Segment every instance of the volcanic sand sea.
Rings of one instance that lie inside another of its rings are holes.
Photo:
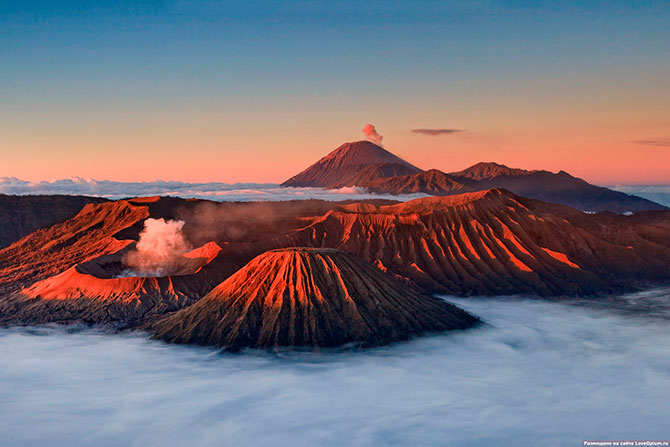
[[[0,332],[0,445],[107,446],[327,445],[577,446],[585,439],[669,439],[670,428],[670,289],[665,288],[597,301],[575,300],[569,303],[519,298],[495,298],[447,299],[483,318],[487,324],[468,331],[434,335],[373,350],[271,353],[251,351],[227,355],[211,349],[169,345],[148,339],[143,333],[113,335],[90,329],[36,328],[5,329]]]

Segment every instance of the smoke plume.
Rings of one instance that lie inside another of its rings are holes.
[[[183,262],[183,254],[191,249],[182,232],[185,222],[181,220],[169,220],[149,218],[145,220],[143,231],[140,234],[135,249],[127,254],[124,258],[124,263],[135,275],[128,274],[124,276],[167,276],[176,272]]]
[[[366,135],[366,139],[380,146],[382,145],[383,136],[379,134],[376,130],[374,125],[368,123],[363,127],[362,132]]]

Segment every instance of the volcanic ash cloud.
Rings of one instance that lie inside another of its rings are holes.
[[[361,130],[366,137],[366,139],[382,147],[383,136],[377,132],[374,125],[367,123]]]
[[[184,254],[192,248],[186,240],[182,231],[185,222],[181,220],[169,220],[149,218],[145,220],[144,227],[134,250],[126,254],[123,261],[130,271],[126,271],[123,276],[152,276],[156,277],[167,276],[178,270]]]

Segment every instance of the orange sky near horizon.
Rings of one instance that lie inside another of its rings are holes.
[[[431,106],[423,103],[429,91],[418,92],[414,98],[390,97],[375,101],[360,98],[362,106],[350,110],[345,102],[327,96],[308,103],[308,98],[297,98],[285,108],[281,99],[269,103],[247,104],[243,110],[235,103],[222,106],[212,103],[197,107],[178,104],[164,108],[129,103],[101,106],[91,101],[62,111],[46,104],[34,106],[31,121],[9,119],[0,131],[0,145],[3,161],[0,167],[0,175],[34,181],[78,177],[124,181],[178,180],[188,182],[259,182],[278,183],[297,173],[344,142],[364,139],[360,129],[368,121],[384,136],[383,144],[387,149],[424,169],[436,168],[447,172],[460,170],[480,161],[491,161],[526,169],[563,170],[597,184],[670,184],[670,117],[670,93],[658,89],[661,83],[656,80],[632,94],[608,95],[604,87],[579,95],[547,97],[530,88],[503,96],[484,91],[468,98],[446,93],[434,95]],[[449,128],[463,131],[446,135],[430,136],[410,132],[414,128]]]

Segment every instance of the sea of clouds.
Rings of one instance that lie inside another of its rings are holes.
[[[272,183],[238,183],[232,184],[219,182],[191,183],[159,180],[144,182],[124,182],[88,179],[78,177],[51,181],[28,181],[12,177],[0,177],[0,194],[61,194],[94,196],[112,199],[157,195],[207,199],[220,201],[279,200],[287,200],[311,198],[329,200],[338,200],[376,198],[385,198],[404,201],[427,196],[423,194],[389,195],[370,194],[363,188],[351,187],[329,190],[318,188],[284,188]],[[640,196],[670,207],[670,185],[616,185],[609,188],[629,194]]]
[[[261,183],[238,183],[232,184],[216,182],[200,183],[189,183],[159,180],[146,182],[123,182],[77,178],[33,182],[11,177],[0,177],[0,194],[24,195],[29,194],[60,194],[93,196],[111,199],[156,195],[206,199],[218,201],[271,201],[304,199],[343,200],[352,199],[383,198],[403,201],[428,196],[424,194],[388,195],[369,194],[364,188],[350,187],[335,189],[281,187],[277,184]]]
[[[610,186],[610,188],[625,193],[639,196],[656,202],[666,206],[670,206],[670,185],[618,185],[616,186]]]
[[[269,445],[370,446],[374,445],[451,446],[577,446],[587,439],[668,439],[670,414],[670,289],[659,289],[603,301],[556,302],[516,298],[447,299],[482,317],[487,324],[472,330],[427,337],[374,350],[346,351],[223,354],[211,349],[168,345],[151,340],[142,333],[114,335],[91,330],[68,331],[56,328],[0,329],[0,445],[42,446],[94,445],[98,446]]]

